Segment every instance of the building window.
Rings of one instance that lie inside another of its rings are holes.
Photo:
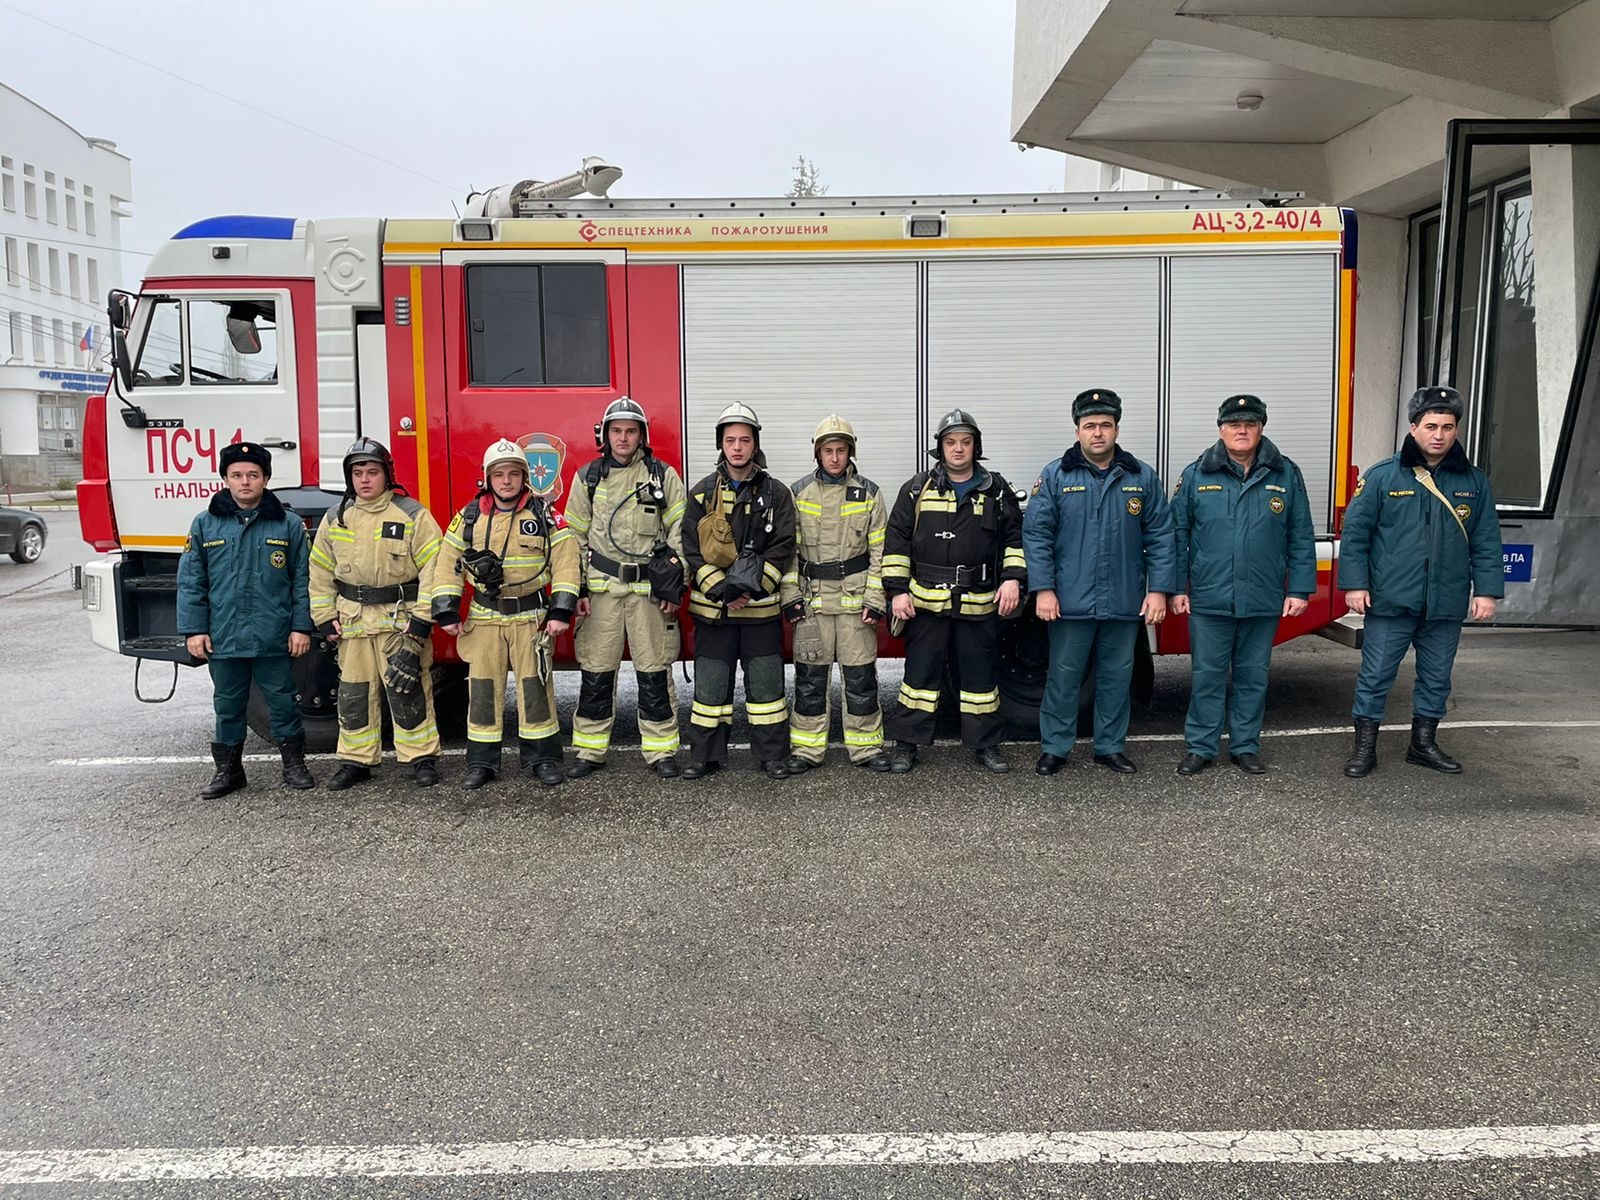
[[[599,263],[548,265],[516,264],[475,265],[465,268],[469,333],[470,380],[473,385],[510,387],[603,386],[610,382],[605,267]]]
[[[20,286],[21,279],[18,255],[18,244],[15,238],[7,237],[4,241],[4,266],[7,284],[14,287]]]
[[[37,190],[35,181],[24,177],[24,217],[36,219],[38,214],[37,209]]]
[[[0,162],[0,208],[8,212],[14,212],[16,203],[15,194],[15,179],[10,158],[2,158]]]
[[[69,252],[68,257],[68,277],[69,294],[73,301],[81,301],[80,274],[80,260],[78,254]]]
[[[84,331],[83,323],[75,320],[72,324],[72,350],[76,353],[83,353],[82,342]]]
[[[88,237],[97,237],[95,204],[87,198],[90,189],[85,188],[86,197],[84,203],[84,231]]]
[[[71,230],[78,230],[78,221],[77,198],[69,193],[65,198],[66,226]]]
[[[52,320],[52,336],[54,344],[54,361],[59,365],[64,365],[67,360],[67,342],[63,320],[57,318]]]
[[[87,261],[87,289],[89,302],[98,307],[105,298],[100,291],[99,273],[97,260],[90,257]]]
[[[41,262],[38,243],[28,242],[26,253],[26,273],[30,291],[42,291],[41,272]]]
[[[50,291],[56,295],[62,295],[60,253],[57,248],[49,248],[47,253],[49,272],[48,282]]]
[[[57,190],[52,186],[47,185],[45,190],[46,206],[46,219],[49,224],[59,224],[58,215]]]
[[[9,331],[9,355],[19,358],[26,358],[26,352],[24,344],[24,327],[23,314],[14,310],[9,313],[8,321]]]
[[[46,341],[45,322],[43,316],[35,315],[31,317],[33,350],[33,361],[41,363],[46,362]]]

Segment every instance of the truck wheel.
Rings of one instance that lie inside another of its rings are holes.
[[[336,707],[339,675],[335,648],[320,637],[313,636],[311,649],[307,654],[292,662],[299,700],[308,753],[331,753],[336,747],[338,733]],[[252,686],[247,708],[247,720],[251,729],[271,744],[277,744],[271,730],[270,714],[264,699],[257,688]]]

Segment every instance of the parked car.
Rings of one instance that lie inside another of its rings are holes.
[[[46,542],[47,528],[42,515],[28,510],[0,506],[0,553],[9,553],[12,559],[19,563],[32,563],[41,557]]]

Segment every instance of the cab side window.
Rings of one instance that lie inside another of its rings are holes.
[[[278,347],[275,302],[264,299],[243,300],[188,301],[189,348],[189,380],[196,386],[276,383],[278,375]]]
[[[181,304],[176,301],[146,302],[154,304],[135,363],[134,386],[177,386],[183,382],[184,374]]]

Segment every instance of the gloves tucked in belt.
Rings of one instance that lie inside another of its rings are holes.
[[[426,645],[420,638],[413,636],[409,628],[404,631],[398,631],[390,635],[384,646],[384,653],[387,663],[383,678],[386,688],[399,695],[412,695],[420,689],[422,680],[422,656]]]

